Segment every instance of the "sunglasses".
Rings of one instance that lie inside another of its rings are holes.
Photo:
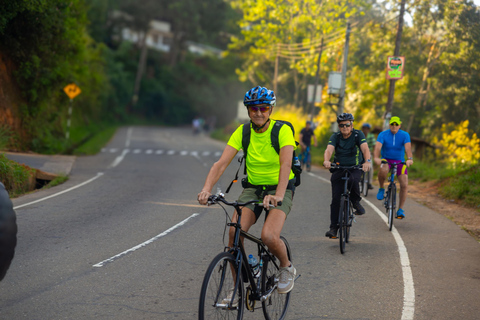
[[[339,127],[342,128],[347,127],[347,128],[351,126],[351,124],[339,124]]]
[[[254,113],[260,110],[261,113],[265,113],[269,111],[271,107],[269,106],[250,106],[248,107],[249,111],[254,112]]]
[[[392,123],[390,125],[394,126],[398,126],[400,125],[396,123]]]

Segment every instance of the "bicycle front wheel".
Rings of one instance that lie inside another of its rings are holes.
[[[365,176],[365,172],[363,172],[359,183],[359,190],[360,194],[364,194],[364,188]]]
[[[389,227],[389,231],[391,231],[393,227],[393,224],[394,216],[396,213],[395,205],[396,195],[396,189],[395,185],[391,185],[388,189],[388,199],[387,210]]]
[[[233,271],[236,270],[236,262],[232,254],[224,252],[216,256],[207,269],[203,282],[201,290],[199,306],[199,320],[222,319],[243,319],[244,292],[243,287],[243,281],[240,279],[237,290],[234,294],[233,304],[231,292],[235,288],[236,278]]]
[[[363,197],[367,197],[369,188],[368,187],[370,182],[368,178],[369,174],[368,172],[364,172],[363,175],[364,178],[362,180],[362,190],[363,188],[362,194],[365,196]]]
[[[349,201],[348,206],[344,212],[345,212],[344,217],[344,223],[346,224],[345,233],[345,242],[347,243],[349,242],[350,230],[351,227],[353,223],[353,207],[351,201],[350,203]]]
[[[339,218],[339,234],[340,252],[343,254],[345,251],[345,245],[347,241],[347,230],[348,222],[347,224],[348,218],[348,214],[346,210],[348,209],[345,196],[342,196],[340,203]]]
[[[265,295],[269,294],[272,289],[275,288],[271,293],[266,300],[262,302],[262,306],[265,319],[270,320],[280,320],[285,318],[289,303],[291,292],[284,294],[279,294],[276,288],[278,281],[279,266],[280,262],[275,256],[273,260],[267,259],[264,262],[262,270],[262,293]],[[285,244],[289,260],[292,261],[291,251],[287,240],[281,235],[281,239]]]

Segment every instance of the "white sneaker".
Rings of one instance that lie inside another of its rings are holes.
[[[283,294],[285,294],[289,292],[293,289],[294,285],[294,281],[296,276],[296,270],[293,265],[292,263],[290,267],[281,267],[279,271],[278,293]]]
[[[227,296],[222,300],[222,304],[227,305],[232,301],[233,294],[234,292],[234,288],[231,288]],[[230,307],[232,308],[236,308],[238,305],[238,293],[235,299]]]

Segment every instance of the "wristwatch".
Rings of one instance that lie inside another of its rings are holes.
[[[371,159],[367,159],[367,162],[371,162]]]
[[[413,160],[413,157],[408,157],[408,160]]]

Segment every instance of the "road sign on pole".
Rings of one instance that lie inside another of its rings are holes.
[[[389,80],[399,80],[403,78],[404,74],[405,61],[405,57],[403,56],[389,56],[387,62],[386,75],[386,79]]]
[[[81,89],[74,83],[72,83],[64,87],[64,91],[70,99],[72,99],[79,95],[81,93]]]
[[[73,99],[81,93],[81,89],[74,83],[72,83],[63,88],[64,91],[70,99],[70,102],[68,112],[67,129],[66,134],[66,138],[68,141],[69,137],[69,133],[71,124],[71,117],[73,109]]]

